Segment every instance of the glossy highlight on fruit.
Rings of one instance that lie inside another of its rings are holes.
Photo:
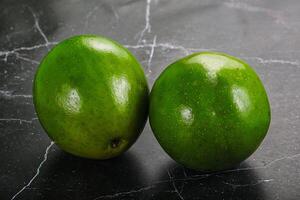
[[[64,150],[72,154],[83,157],[97,159],[106,159],[114,157],[127,150],[137,139],[144,127],[148,113],[148,88],[146,79],[143,71],[139,63],[130,52],[119,44],[109,39],[100,36],[92,35],[78,35],[65,40],[55,46],[41,62],[35,76],[33,89],[34,105],[40,121],[43,127],[51,139],[60,147]]]
[[[189,168],[206,171],[213,171],[226,169],[234,166],[249,157],[258,147],[267,133],[271,118],[268,98],[262,83],[253,69],[246,63],[236,58],[222,53],[206,52],[192,54],[177,61],[166,68],[155,82],[150,95],[150,101],[149,118],[151,126],[155,136],[162,147],[173,159]]]

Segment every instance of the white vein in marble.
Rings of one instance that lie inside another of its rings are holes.
[[[275,20],[275,23],[282,25],[286,28],[290,28],[290,27],[286,20],[281,11],[276,11],[274,10],[248,4],[248,3],[235,0],[231,0],[228,2],[224,2],[224,5],[228,7],[228,8],[235,9],[243,11],[252,12],[259,12],[264,13],[269,16]]]
[[[271,64],[276,63],[284,65],[286,64],[295,66],[299,67],[300,65],[299,66],[299,61],[297,60],[290,60],[274,59],[266,59],[259,57],[243,57],[244,59],[255,60],[260,63],[263,64]]]
[[[14,91],[0,90],[0,97],[2,97],[8,99],[19,98],[17,97],[26,98],[32,98],[32,95],[28,94],[14,94]]]
[[[150,12],[151,0],[147,0],[146,8],[145,17],[145,26],[143,30],[139,33],[138,44],[142,41],[143,38],[146,31],[149,33],[151,33],[150,15]]]
[[[34,121],[38,119],[39,118],[33,118],[30,120],[21,119],[17,118],[1,118],[0,121],[9,122],[17,121],[18,122],[21,124],[23,123],[27,123],[32,124],[33,122]]]
[[[169,181],[171,182],[174,189],[174,191],[178,196],[181,200],[185,200],[184,199],[181,193],[183,191],[179,192],[175,182],[174,178],[169,171],[168,169],[167,173],[169,177]]]
[[[36,28],[44,40],[45,42],[45,44],[49,44],[49,43],[48,39],[43,31],[40,27],[39,20],[35,13],[34,12],[32,8],[29,8],[31,12],[34,19],[35,28]],[[46,46],[48,49],[49,51],[49,46]]]
[[[151,64],[153,57],[155,49],[157,36],[155,35],[153,39],[153,42],[151,46],[151,50],[149,56],[148,62],[147,65],[148,63],[147,67],[148,67],[147,71],[150,75],[151,73]]]
[[[12,200],[14,199],[23,192],[26,188],[30,186],[35,179],[37,178],[40,173],[40,170],[45,162],[47,161],[48,155],[50,148],[55,144],[53,143],[55,142],[51,141],[50,145],[47,147],[44,155],[44,159],[42,161],[39,165],[37,169],[36,168],[36,172],[35,174],[24,187],[15,194],[11,199]]]
[[[38,32],[39,32],[42,37],[44,41],[44,43],[43,44],[39,44],[32,46],[26,47],[18,47],[12,50],[0,51],[0,56],[4,56],[3,61],[6,62],[7,62],[8,56],[12,55],[16,55],[17,58],[34,63],[35,64],[39,64],[37,63],[39,62],[34,60],[20,56],[18,52],[23,51],[29,51],[45,47],[49,50],[51,46],[52,46],[58,43],[56,42],[49,42],[48,38],[47,38],[45,33],[43,31],[40,26],[38,17],[37,17],[32,8],[29,8],[29,9],[32,14],[34,21],[34,26]]]
[[[245,184],[236,184],[224,181],[221,182],[227,185],[229,185],[235,188],[240,187],[249,187],[258,185],[264,183],[268,183],[274,181],[274,179],[266,179],[262,180],[259,180],[253,183]]]

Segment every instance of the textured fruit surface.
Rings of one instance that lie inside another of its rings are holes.
[[[204,52],[191,55],[177,61],[166,68],[155,82],[150,95],[150,105],[149,116],[151,127],[158,141],[163,148],[173,159],[189,168],[200,170],[209,171],[220,170],[230,168],[244,160],[252,154],[258,147],[267,133],[270,122],[270,108],[268,98],[265,90],[260,80],[254,71],[249,65],[242,61],[226,54],[209,52]]]
[[[42,61],[36,73],[34,83],[33,91],[35,108],[41,123],[51,139],[61,148],[70,153],[83,157],[98,159],[106,159],[116,156],[125,151],[135,142],[144,127],[148,112],[148,87],[144,73],[140,65],[131,53],[119,44],[109,39],[103,37],[92,35],[80,35],[65,40],[54,47]]]

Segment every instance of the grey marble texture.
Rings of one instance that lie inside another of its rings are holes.
[[[300,199],[300,64],[299,58],[300,50],[300,1],[296,0],[142,0],[92,0],[88,1],[72,0],[53,1],[47,0],[0,0],[0,199],[70,199],[74,200],[119,199],[260,199],[273,200],[277,199],[292,200]],[[220,51],[242,58],[253,66],[265,85],[272,106],[272,121],[268,134],[263,143],[252,156],[236,168],[220,172],[205,174],[186,169],[170,159],[157,143],[148,124],[135,145],[121,157],[107,161],[99,161],[77,158],[63,152],[51,142],[38,122],[32,102],[32,80],[40,60],[58,42],[73,35],[85,33],[100,34],[111,38],[121,43],[134,53],[143,66],[151,86],[158,75],[168,64],[190,53],[200,51]]]

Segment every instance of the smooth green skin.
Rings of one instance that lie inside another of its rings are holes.
[[[226,54],[210,52],[203,52],[190,55],[177,61],[166,68],[156,81],[150,95],[150,101],[149,118],[152,129],[158,141],[163,148],[173,159],[189,168],[206,171],[213,171],[226,169],[232,167],[244,160],[254,152],[258,147],[267,133],[270,122],[270,108],[268,98],[262,83],[254,71],[249,65],[242,61]]]
[[[137,139],[144,127],[148,113],[148,88],[146,79],[143,70],[138,62],[130,52],[119,44],[109,39],[94,35],[79,35],[63,41],[53,48],[42,61],[35,75],[33,92],[35,108],[41,123],[51,139],[62,149],[72,154],[83,157],[95,159],[106,159],[114,157],[127,150]]]

